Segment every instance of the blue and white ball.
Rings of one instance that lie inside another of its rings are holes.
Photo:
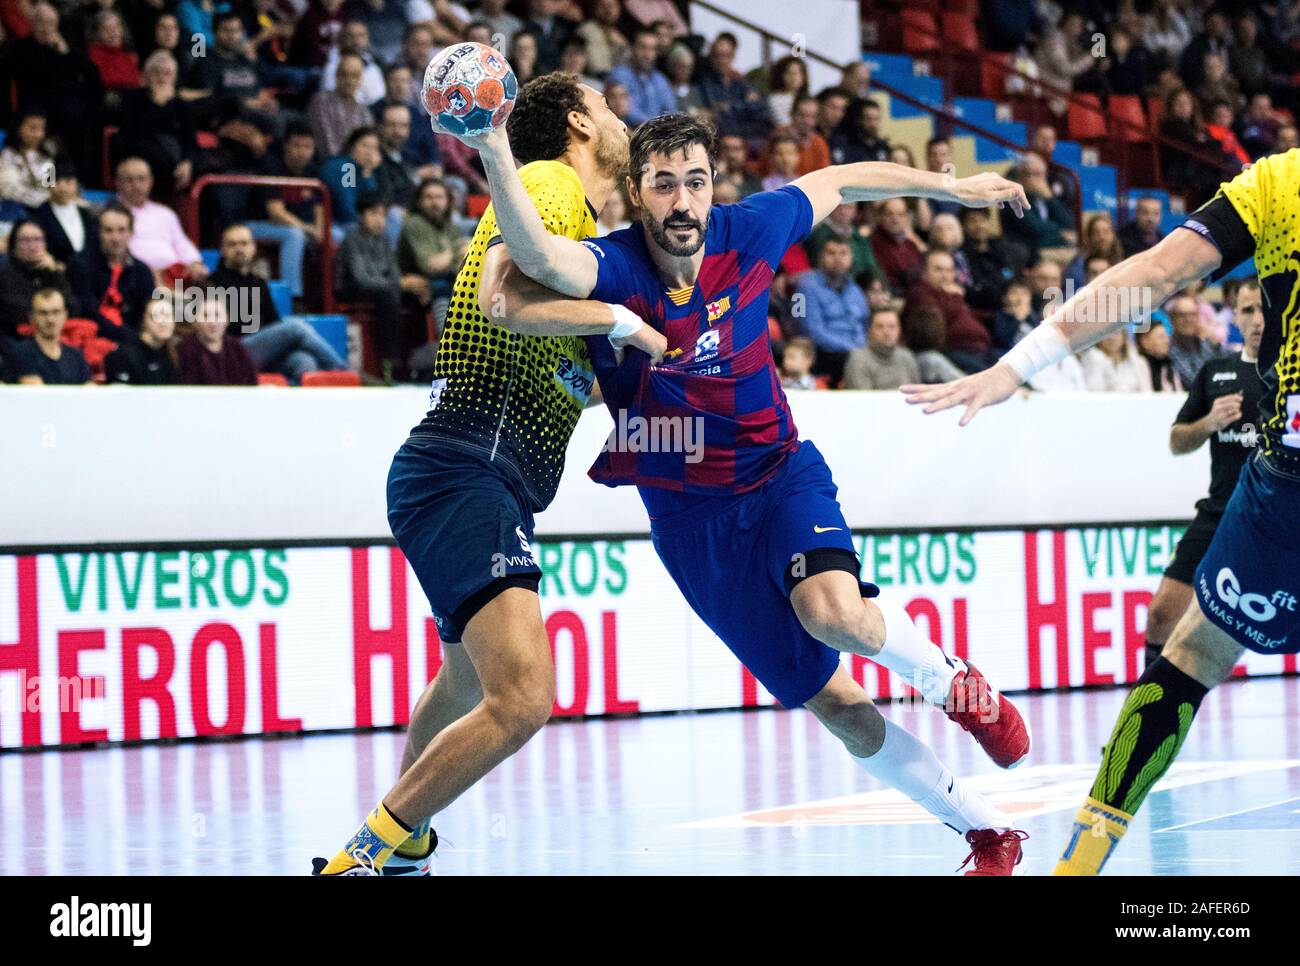
[[[441,129],[456,135],[481,135],[504,124],[514,105],[518,91],[517,79],[506,59],[499,51],[487,45],[468,41],[447,47],[434,56],[426,70],[423,83],[423,100],[425,108]]]

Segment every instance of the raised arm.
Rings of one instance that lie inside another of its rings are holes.
[[[1009,205],[1019,218],[1029,206],[1023,187],[996,174],[986,173],[960,179],[948,174],[924,171],[888,162],[860,162],[831,166],[810,173],[792,182],[808,196],[813,208],[813,224],[820,222],[842,203],[861,201],[876,201],[899,197],[918,197],[956,202],[969,207],[984,207]]]
[[[495,217],[502,237],[517,268],[530,278],[562,294],[580,298],[590,294],[597,282],[596,254],[572,239],[548,232],[524,186],[516,169],[505,126],[503,125],[485,135],[475,138],[461,138],[465,143],[478,149],[488,179]]]

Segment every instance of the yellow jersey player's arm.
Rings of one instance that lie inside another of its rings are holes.
[[[1019,218],[1029,206],[1023,187],[998,175],[989,173],[958,179],[949,174],[918,170],[889,162],[860,162],[830,166],[802,176],[792,183],[808,197],[813,209],[813,225],[819,223],[841,204],[860,201],[877,201],[902,197],[919,197],[956,202],[969,207],[984,207],[1009,205]]]
[[[656,364],[667,349],[665,337],[651,326],[642,324],[640,319],[626,307],[588,299],[577,299],[563,296],[525,276],[512,262],[505,245],[497,245],[488,250],[479,289],[480,309],[485,318],[511,331],[533,336],[576,335],[608,335],[617,347],[630,346],[647,353]]]
[[[522,273],[559,293],[580,298],[591,294],[597,282],[597,257],[577,241],[548,232],[516,169],[505,126],[503,125],[476,142],[487,177],[499,230],[514,262]]]

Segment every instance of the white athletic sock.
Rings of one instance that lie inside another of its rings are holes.
[[[877,598],[872,601],[879,609],[884,619],[885,631],[884,646],[871,659],[899,675],[931,704],[941,706],[946,702],[955,676],[966,668],[961,658],[946,656],[915,624],[902,606],[888,598]]]
[[[1011,828],[1011,819],[976,792],[968,788],[949,771],[929,748],[905,729],[885,720],[885,740],[880,750],[869,758],[853,757],[855,762],[868,773],[899,791],[963,835],[969,830],[992,828],[1003,830]]]

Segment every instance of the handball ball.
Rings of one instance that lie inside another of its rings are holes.
[[[423,99],[426,110],[443,130],[456,135],[481,135],[503,124],[513,108],[518,90],[517,79],[505,57],[494,48],[475,42],[464,42],[447,47],[433,57],[426,70],[423,83]]]

